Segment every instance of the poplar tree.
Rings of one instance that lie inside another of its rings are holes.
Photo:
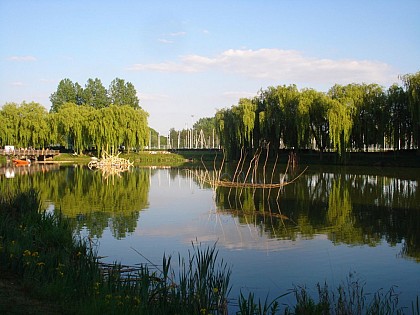
[[[123,79],[117,78],[111,82],[108,90],[108,94],[111,104],[119,106],[126,105],[130,106],[134,108],[139,108],[139,101],[136,90],[133,84],[129,82],[126,83]]]

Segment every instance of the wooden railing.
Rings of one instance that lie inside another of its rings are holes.
[[[31,149],[19,148],[21,149],[17,149],[9,150],[11,149],[4,150],[6,149],[0,149],[0,155],[13,156],[32,156],[36,157],[41,156],[52,156],[59,155],[61,151],[57,150],[45,149]]]

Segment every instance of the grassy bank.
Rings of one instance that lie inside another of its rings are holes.
[[[366,293],[362,283],[350,275],[347,281],[334,290],[329,289],[327,284],[317,286],[317,297],[310,295],[311,290],[301,287],[296,287],[273,301],[257,301],[252,294],[228,301],[231,269],[219,258],[215,246],[204,248],[194,244],[187,258],[178,256],[176,272],[172,265],[172,258],[164,255],[160,265],[149,264],[132,267],[117,264],[107,265],[101,264],[89,239],[84,240],[76,238],[68,221],[60,215],[40,211],[40,201],[37,193],[31,190],[26,192],[2,193],[0,200],[0,313],[9,314],[226,314],[229,309],[239,314],[420,314],[419,300],[415,301],[410,308],[402,308],[398,306],[398,295],[393,288],[387,291],[379,291],[373,294]],[[292,294],[295,298],[295,305],[284,305],[283,297]]]

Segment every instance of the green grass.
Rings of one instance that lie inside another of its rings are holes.
[[[59,155],[55,156],[54,155],[53,161],[57,162],[66,163],[64,162],[71,163],[82,164],[86,164],[90,161],[91,157],[92,156],[86,155],[77,155],[70,153],[60,153]]]

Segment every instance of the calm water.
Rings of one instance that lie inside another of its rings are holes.
[[[362,282],[366,282],[365,291],[387,290],[395,284],[402,305],[406,305],[420,294],[420,169],[321,168],[310,168],[297,181],[281,190],[246,190],[212,189],[187,170],[138,168],[114,177],[82,167],[33,166],[22,169],[13,168],[0,170],[0,189],[36,187],[40,192],[46,208],[61,211],[73,221],[76,231],[84,236],[89,235],[98,246],[98,253],[108,262],[118,261],[129,266],[145,261],[145,257],[159,266],[164,252],[177,258],[178,252],[186,258],[192,242],[213,245],[216,241],[220,256],[233,269],[231,298],[237,298],[241,290],[246,296],[250,291],[263,299],[268,295],[272,298],[286,292],[295,285],[304,285],[315,292],[315,283],[327,281],[330,288],[335,288],[346,280],[351,272]],[[285,303],[293,303],[293,296],[280,300]],[[275,173],[274,182],[281,175]],[[290,180],[296,173],[284,178]],[[228,179],[230,173],[222,174]],[[263,180],[261,175],[255,181]]]

